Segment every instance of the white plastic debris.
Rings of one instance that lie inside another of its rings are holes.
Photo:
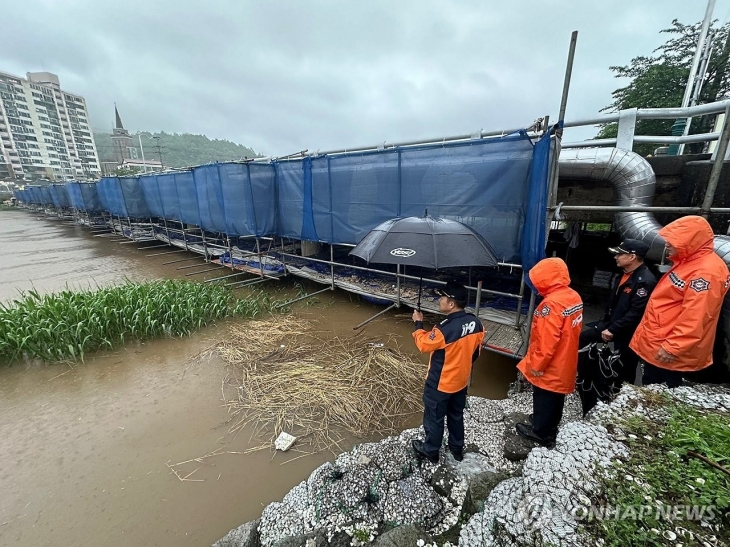
[[[277,438],[274,443],[277,450],[286,451],[293,445],[297,438],[283,431]]]

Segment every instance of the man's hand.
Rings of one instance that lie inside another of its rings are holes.
[[[657,353],[656,357],[660,362],[665,363],[671,363],[675,361],[677,357],[660,347]]]
[[[614,337],[613,333],[612,333],[607,329],[606,329],[601,332],[601,337],[605,343],[611,341]]]
[[[415,322],[423,322],[423,317],[424,319],[423,313],[417,310],[413,310],[412,320]]]

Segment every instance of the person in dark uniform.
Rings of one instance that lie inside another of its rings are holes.
[[[633,335],[644,313],[650,295],[657,283],[656,278],[643,261],[651,246],[641,240],[627,239],[617,246],[608,249],[614,256],[617,266],[622,269],[622,275],[616,278],[604,316],[600,321],[587,324],[587,328],[581,333],[579,346],[583,348],[590,343],[599,342],[612,342],[615,350],[619,351],[621,364],[616,371],[618,376],[604,386],[608,392],[617,392],[623,382],[634,383],[637,371],[638,356],[628,347]],[[598,402],[599,394],[594,390],[586,391],[580,390],[584,415]],[[581,385],[584,380],[596,372],[585,368],[596,363],[581,360],[578,373],[578,384]],[[607,396],[601,397],[607,403]]]
[[[423,424],[426,435],[424,441],[413,439],[412,446],[417,455],[437,464],[444,433],[444,419],[446,418],[448,433],[448,448],[457,461],[463,460],[464,440],[463,412],[466,404],[467,390],[473,363],[479,355],[484,333],[483,324],[473,315],[465,312],[468,296],[467,289],[459,283],[449,282],[444,287],[434,290],[439,297],[439,310],[448,316],[430,331],[423,330],[423,314],[415,309],[412,316],[415,328],[413,335],[417,347],[422,353],[430,352],[429,367],[423,394],[424,410]]]

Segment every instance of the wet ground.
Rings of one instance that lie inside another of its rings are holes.
[[[191,357],[225,334],[226,324],[219,324],[184,339],[149,341],[89,357],[86,363],[74,366],[22,363],[0,369],[0,545],[207,546],[224,535],[231,528],[258,517],[266,503],[280,499],[322,462],[333,459],[333,454],[273,453],[267,449],[239,454],[262,444],[243,432],[233,439],[226,435],[226,410],[221,404],[221,383],[226,371],[218,360],[191,361]],[[56,291],[65,288],[165,277],[181,277],[206,267],[177,270],[193,262],[163,263],[190,257],[183,252],[152,256],[170,248],[139,249],[140,244],[121,244],[103,237],[94,237],[88,228],[71,226],[24,211],[0,211],[0,303],[16,298],[19,290]],[[382,310],[342,291],[319,295],[315,304],[297,303],[294,311],[305,320],[316,320],[339,336],[352,335],[352,327]],[[508,382],[514,378],[514,361],[485,352],[476,364],[471,394],[497,398],[505,397]],[[412,350],[410,312],[403,310],[384,316],[366,327],[368,336],[397,335],[403,350]],[[295,293],[294,282],[284,280],[262,283],[279,298]],[[166,465],[203,457],[216,450],[223,453],[176,467],[182,477],[193,472],[183,483]],[[420,424],[420,416],[415,415],[403,421],[403,428]],[[200,279],[220,272],[209,272],[187,278]],[[350,439],[351,446],[364,439]]]

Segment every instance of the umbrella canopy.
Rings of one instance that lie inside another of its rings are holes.
[[[426,216],[422,217],[410,217],[393,219],[383,222],[368,233],[349,253],[368,262],[417,266],[433,269],[468,266],[496,266],[498,262],[495,252],[484,238],[469,227],[458,221]]]

